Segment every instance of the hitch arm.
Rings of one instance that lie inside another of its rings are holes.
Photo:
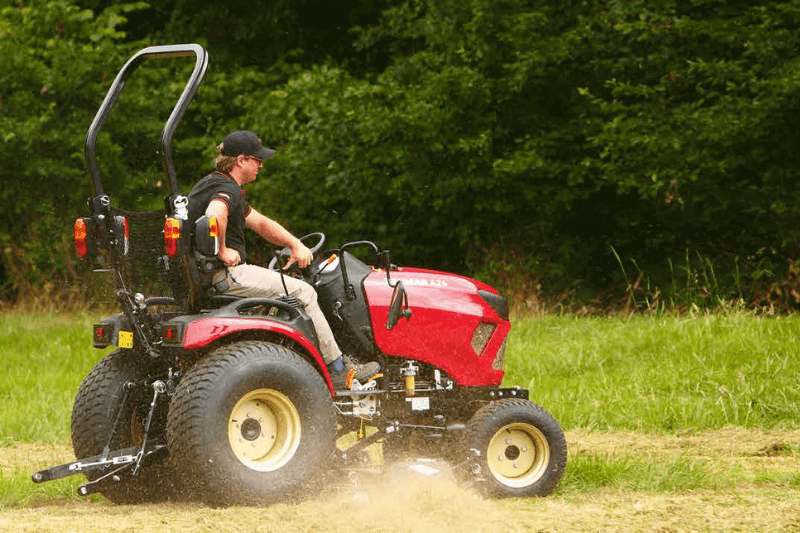
[[[162,381],[158,380],[152,383],[153,391],[153,396],[144,429],[141,445],[129,447],[109,452],[109,447],[119,421],[119,412],[115,421],[109,441],[102,452],[96,455],[36,472],[32,476],[33,482],[38,483],[54,480],[77,474],[101,470],[106,470],[112,467],[117,467],[96,479],[81,485],[78,489],[79,494],[84,496],[95,492],[94,488],[97,484],[110,477],[116,481],[120,481],[116,474],[127,468],[133,467],[132,476],[138,475],[145,460],[154,454],[166,451],[166,445],[155,445],[147,449],[148,437],[159,395],[163,394],[168,392],[168,385]],[[132,383],[128,381],[125,385],[125,394],[120,410],[124,409]]]
[[[73,475],[92,471],[116,465],[126,465],[131,464],[136,461],[136,457],[140,450],[139,446],[121,449],[110,453],[103,453],[83,459],[60,465],[36,472],[32,476],[33,482],[38,483],[59,479]]]

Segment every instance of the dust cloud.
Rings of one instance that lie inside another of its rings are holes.
[[[344,516],[346,522],[355,521],[364,525],[368,531],[518,531],[513,526],[509,527],[506,509],[497,501],[482,498],[476,487],[472,487],[459,480],[450,466],[446,462],[430,460],[402,461],[377,467],[365,467],[361,470],[353,469],[337,483],[329,485],[312,502],[299,504],[299,509],[311,504],[318,510],[326,507],[329,516]]]

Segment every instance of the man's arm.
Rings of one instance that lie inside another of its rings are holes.
[[[205,216],[215,217],[217,221],[219,232],[219,251],[217,255],[222,262],[227,266],[234,266],[241,262],[240,254],[237,250],[226,247],[225,239],[228,217],[228,206],[223,200],[214,199],[209,204],[205,212]]]
[[[313,256],[309,249],[297,238],[277,222],[267,217],[260,213],[251,206],[250,211],[245,220],[246,226],[256,232],[263,238],[274,244],[284,247],[288,247],[292,251],[292,255],[285,268],[287,268],[296,262],[302,268],[307,267],[313,259]]]

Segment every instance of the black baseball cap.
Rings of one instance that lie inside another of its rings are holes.
[[[222,143],[222,155],[233,157],[241,155],[253,156],[263,160],[272,158],[276,154],[274,150],[263,147],[261,139],[254,132],[243,130],[233,132],[226,136]]]

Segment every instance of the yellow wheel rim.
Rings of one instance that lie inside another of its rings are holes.
[[[289,398],[280,392],[269,389],[259,389],[250,392],[239,400],[232,410],[228,425],[228,435],[230,446],[237,459],[250,468],[259,471],[273,471],[286,465],[294,455],[299,445],[301,434],[301,422],[297,409]]]
[[[544,474],[550,459],[550,449],[546,438],[542,432],[534,426],[524,423],[515,423],[505,426],[495,433],[490,442],[487,451],[487,461],[489,469],[497,481],[508,487],[517,488],[527,487],[539,480]]]

